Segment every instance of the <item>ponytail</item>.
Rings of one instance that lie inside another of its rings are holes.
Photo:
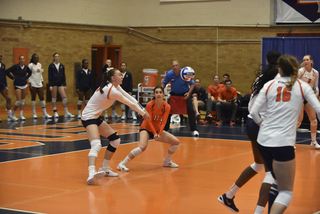
[[[99,88],[101,89],[99,90],[102,95],[104,93],[103,88],[109,83],[111,83],[111,77],[114,76],[115,72],[118,69],[112,69],[110,70],[105,72],[103,75],[102,81]]]
[[[299,64],[297,60],[294,56],[286,54],[280,57],[278,61],[278,65],[281,69],[283,73],[283,76],[289,76],[291,77],[291,81],[286,84],[286,87],[291,88],[293,88],[292,87],[297,79],[298,75]]]

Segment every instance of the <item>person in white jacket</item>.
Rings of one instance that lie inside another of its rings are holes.
[[[257,140],[258,144],[258,148],[266,166],[271,172],[278,185],[279,193],[274,202],[269,213],[283,213],[286,209],[291,201],[293,196],[293,189],[295,174],[295,155],[294,146],[296,139],[296,129],[298,116],[303,102],[306,99],[315,110],[320,118],[320,104],[312,88],[306,83],[298,79],[298,74],[299,64],[296,58],[290,55],[282,55],[278,61],[278,68],[281,78],[272,80],[265,84],[263,88],[260,92],[251,110],[251,115],[253,119],[260,127]],[[263,105],[267,105],[267,113],[264,119],[261,118],[259,112]]]
[[[32,72],[32,73],[29,79],[29,87],[31,94],[31,104],[33,115],[33,119],[37,119],[36,108],[36,97],[37,93],[40,100],[40,104],[42,108],[43,114],[43,118],[52,118],[52,116],[47,113],[46,108],[46,104],[44,98],[44,90],[45,88],[43,82],[43,75],[42,77],[43,70],[42,66],[39,62],[39,57],[37,54],[33,54],[29,64],[28,66]]]
[[[122,83],[123,77],[118,69],[112,69],[104,74],[100,87],[95,92],[87,104],[82,113],[81,121],[86,130],[89,141],[91,145],[91,149],[88,156],[89,174],[87,181],[87,185],[92,185],[96,179],[99,179],[105,176],[117,176],[118,174],[111,171],[108,167],[108,165],[114,153],[120,144],[120,139],[116,132],[106,123],[102,117],[99,117],[103,111],[111,106],[116,100],[129,106],[143,116],[144,119],[150,119],[148,112],[133,98],[121,88],[120,84]],[[97,173],[95,169],[96,160],[101,147],[100,135],[108,138],[110,142],[106,150],[102,166]]]

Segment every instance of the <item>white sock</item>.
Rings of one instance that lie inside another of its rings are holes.
[[[12,112],[12,116],[15,116],[16,111],[14,109]]]
[[[123,117],[126,117],[125,111],[121,112],[123,113]]]
[[[43,109],[42,107],[43,115],[47,115],[46,108],[44,107]]]
[[[20,117],[24,116],[23,115],[23,110],[20,110]]]
[[[226,196],[228,199],[232,199],[236,193],[240,188],[241,187],[239,187],[235,184],[233,184],[227,193]]]
[[[12,117],[12,112],[10,108],[9,110],[7,110],[8,117]]]
[[[78,110],[78,115],[81,115],[81,110]]]
[[[116,110],[112,110],[112,114],[116,114]]]
[[[106,168],[107,170],[108,167],[108,163],[109,165],[110,160],[104,159],[102,164],[102,168]]]
[[[95,171],[95,166],[94,165],[90,165],[88,168],[89,174],[91,174],[95,172],[96,170]]]
[[[167,155],[165,159],[166,162],[169,162],[171,160],[172,154],[167,153]]]
[[[265,207],[257,205],[256,209],[254,213],[255,214],[262,214],[264,210]]]
[[[64,107],[65,114],[66,114],[70,113],[68,111],[68,107]]]
[[[311,133],[311,138],[312,142],[316,141],[316,133]]]
[[[31,105],[33,114],[36,114],[36,108],[35,110],[36,106],[36,102],[35,101],[31,101]]]
[[[108,115],[107,110],[104,110],[104,113],[107,117]]]
[[[132,160],[128,157],[130,156],[128,156],[121,162],[125,165]]]

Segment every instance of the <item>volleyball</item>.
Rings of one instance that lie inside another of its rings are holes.
[[[190,67],[186,66],[188,67],[184,67],[181,71],[180,74],[181,78],[185,81],[189,81],[194,78],[195,74],[194,70]]]

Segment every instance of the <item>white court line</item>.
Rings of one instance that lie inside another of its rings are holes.
[[[316,211],[318,212],[312,213],[315,214],[320,214],[320,211]]]

